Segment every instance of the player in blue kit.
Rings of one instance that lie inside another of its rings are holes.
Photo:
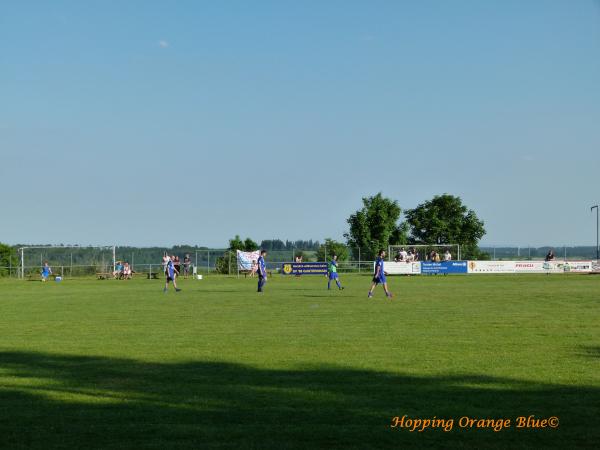
[[[178,274],[179,274],[174,265],[173,257],[166,257],[165,271],[166,281],[164,289],[165,294],[168,290],[169,282],[172,282],[176,292],[182,291],[177,287],[176,282],[176,278]]]
[[[258,264],[258,292],[261,293],[263,292],[263,288],[267,280],[267,273],[266,268],[265,257],[267,254],[267,250],[262,250],[259,257],[257,262]]]
[[[334,279],[339,290],[343,290],[344,289],[341,285],[339,279],[339,277],[337,271],[337,255],[333,255],[332,259],[328,266],[328,290],[330,290],[331,281]]]
[[[42,281],[45,282],[52,273],[52,271],[47,261],[45,261],[41,272]]]
[[[387,297],[392,298],[391,292],[389,292],[387,284],[386,275],[384,269],[384,263],[385,251],[380,249],[375,265],[375,270],[374,275],[368,297],[372,299],[374,289],[378,284],[382,284]]]

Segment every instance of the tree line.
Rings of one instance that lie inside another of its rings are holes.
[[[231,257],[235,257],[236,250],[250,251],[265,249],[274,257],[288,258],[301,255],[312,259],[323,260],[335,253],[341,261],[357,257],[350,253],[360,248],[362,260],[373,259],[380,249],[387,249],[389,245],[439,245],[460,244],[462,259],[489,259],[489,255],[479,247],[479,241],[485,234],[484,223],[473,210],[464,205],[460,197],[448,194],[437,195],[411,209],[403,210],[397,201],[378,193],[373,196],[362,198],[362,206],[347,218],[348,231],[344,234],[345,242],[341,242],[328,238],[321,242],[314,240],[297,240],[267,239],[259,243],[248,237],[243,239],[238,235],[229,240],[227,248],[219,254],[216,263],[217,267],[229,270]],[[185,254],[198,255],[200,264],[211,264],[218,256],[213,253],[213,259],[209,259],[211,250],[206,247],[182,245],[167,249],[160,247],[143,248],[137,247],[117,247],[117,259],[135,259],[136,264],[154,264],[160,260],[165,250],[170,254],[184,255]],[[6,271],[5,267],[19,265],[16,247],[0,244],[0,275]],[[73,254],[74,263],[84,263],[92,257],[93,250],[83,247],[76,249],[64,249],[63,254]],[[59,254],[60,250],[53,250],[54,254]],[[503,253],[498,250],[497,257]]]

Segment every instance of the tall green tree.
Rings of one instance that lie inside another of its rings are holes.
[[[352,247],[360,247],[363,254],[367,257],[373,257],[379,249],[387,249],[388,245],[397,243],[395,241],[406,240],[406,228],[398,223],[402,211],[397,201],[386,198],[380,193],[374,196],[368,197],[362,199],[363,207],[350,216],[347,220],[349,227],[349,232],[344,235],[346,237],[348,245]]]
[[[229,244],[228,251],[222,256],[217,258],[215,264],[215,268],[218,273],[227,274],[231,274],[237,266],[237,250],[244,251],[254,251],[258,249],[258,244],[250,238],[248,237],[243,241],[239,235],[236,235],[235,237],[229,240]]]
[[[18,265],[18,259],[16,254],[16,250],[12,247],[6,244],[0,243],[0,276],[5,276],[9,275],[9,268],[16,268]]]
[[[229,245],[228,249],[234,252],[238,250],[245,251],[254,251],[259,248],[257,243],[248,237],[243,241],[238,234],[235,237],[229,240]]]
[[[329,238],[327,238],[317,251],[317,261],[325,261],[330,260],[333,254],[337,255],[339,261],[346,261],[349,256],[349,249],[345,244],[341,243]]]
[[[461,258],[466,259],[476,259],[479,255],[478,242],[485,234],[484,222],[478,218],[475,212],[464,205],[460,197],[447,194],[443,194],[421,204],[415,208],[405,211],[406,220],[410,228],[410,242],[417,244],[461,244]]]
[[[244,250],[247,251],[254,251],[259,249],[259,247],[257,243],[250,238],[248,236],[244,241]]]

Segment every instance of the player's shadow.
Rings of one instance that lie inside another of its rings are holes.
[[[392,449],[422,447],[445,448],[592,448],[599,442],[600,388],[533,383],[528,381],[466,374],[427,376],[386,373],[340,367],[317,366],[291,370],[273,370],[228,363],[203,361],[153,363],[124,359],[21,352],[2,352],[0,356],[0,447],[8,449],[96,448],[155,449],[185,448],[284,449]],[[559,416],[559,429],[528,430],[512,428],[506,431],[461,429],[458,422],[461,417],[486,418],[509,418],[513,420],[520,415]],[[390,427],[392,417],[404,415],[425,418],[455,418],[454,428],[450,433],[439,430],[420,433]]]

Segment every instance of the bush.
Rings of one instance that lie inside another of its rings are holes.
[[[12,247],[6,244],[0,243],[0,276],[10,276],[10,268],[16,269],[18,266],[18,260],[16,250]]]

